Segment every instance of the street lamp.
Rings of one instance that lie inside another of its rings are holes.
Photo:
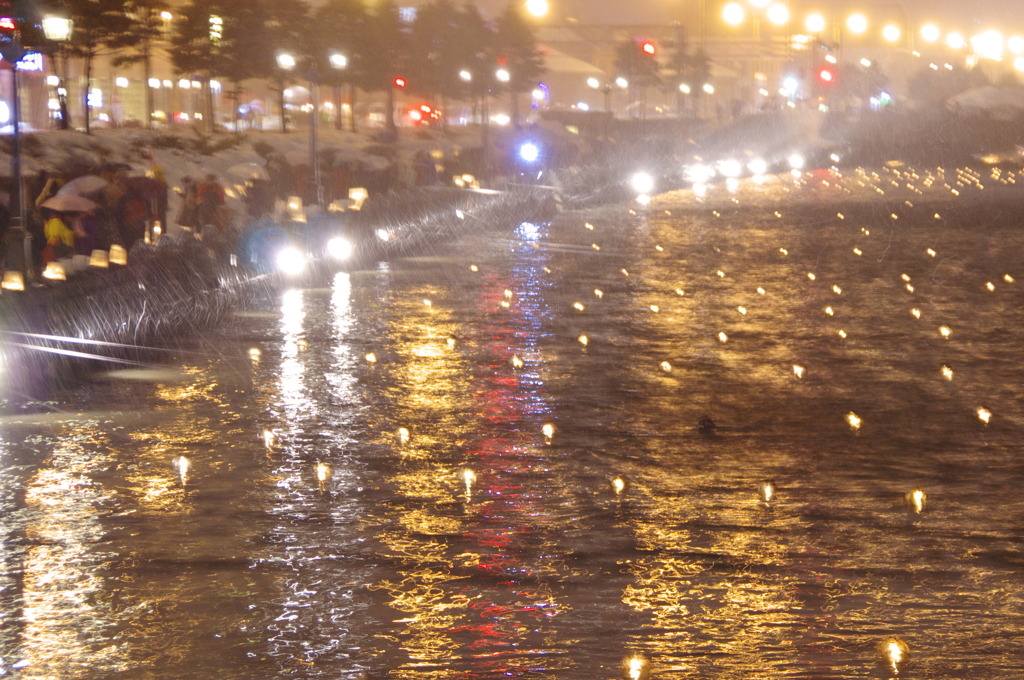
[[[805,19],[805,26],[808,31],[813,34],[817,34],[823,32],[826,26],[826,21],[823,15],[816,13],[812,13]]]
[[[957,32],[952,32],[947,35],[946,42],[947,46],[955,50],[962,49],[966,44],[963,35]]]
[[[733,26],[738,26],[743,23],[745,16],[745,11],[739,3],[735,2],[729,2],[723,8],[722,13],[722,17],[726,24]]]
[[[287,133],[284,86],[284,73],[295,69],[297,63],[295,56],[286,52],[279,52],[276,56],[276,62],[281,72],[279,79],[279,85],[281,113],[281,128],[283,133]]]
[[[940,30],[935,24],[925,24],[920,30],[921,38],[926,42],[931,43],[937,41],[940,36]]]
[[[550,8],[549,0],[526,0],[525,4],[525,8],[528,14],[536,18],[542,18],[548,15]]]
[[[789,19],[789,11],[786,6],[780,3],[777,3],[770,6],[767,11],[766,16],[770,22],[778,26],[785,25]]]
[[[882,30],[882,38],[888,42],[894,43],[900,40],[902,33],[901,29],[896,24],[886,24]]]
[[[854,13],[847,18],[846,25],[849,30],[854,34],[859,35],[864,33],[868,27],[868,21],[864,14],[858,13]]]

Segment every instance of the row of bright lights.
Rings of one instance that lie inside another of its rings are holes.
[[[151,78],[148,82],[149,86],[153,88],[158,89],[162,87],[167,88],[171,88],[175,85],[171,80],[162,80],[155,78]],[[180,89],[202,89],[202,83],[198,81],[191,81],[187,79],[180,79],[177,84]],[[47,85],[55,87],[60,86],[60,77],[52,75],[46,78]],[[129,79],[122,77],[115,78],[115,85],[120,88],[125,88],[129,87]],[[209,84],[212,91],[217,92],[221,91],[221,83],[216,80],[211,80]]]

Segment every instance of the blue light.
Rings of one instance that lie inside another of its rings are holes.
[[[535,162],[539,158],[540,152],[539,148],[531,142],[527,142],[521,146],[519,152],[522,159],[529,163]]]

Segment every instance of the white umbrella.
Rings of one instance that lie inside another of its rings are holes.
[[[68,182],[58,190],[57,195],[77,195],[81,196],[93,193],[107,186],[108,182],[99,176],[93,175],[84,175]]]
[[[86,212],[97,207],[96,203],[76,194],[59,194],[42,203],[40,206],[62,212]]]
[[[262,165],[255,163],[243,163],[235,165],[228,169],[227,173],[245,179],[269,179],[268,173]]]

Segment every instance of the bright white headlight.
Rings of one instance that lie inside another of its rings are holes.
[[[763,159],[757,158],[748,163],[748,167],[752,173],[758,175],[763,174],[767,172],[767,163]]]
[[[389,241],[391,238],[391,233],[384,229],[378,229],[376,232],[377,237],[382,241]]]
[[[353,249],[351,243],[347,240],[341,237],[337,237],[330,240],[327,245],[328,253],[334,258],[340,260],[348,258],[351,254]]]
[[[284,273],[290,275],[296,275],[300,273],[304,270],[306,263],[306,258],[301,252],[294,248],[289,247],[281,251],[277,257],[277,265],[279,270]]]
[[[804,167],[805,161],[804,157],[799,154],[795,153],[790,156],[788,160],[790,165],[794,169],[800,169]]]

